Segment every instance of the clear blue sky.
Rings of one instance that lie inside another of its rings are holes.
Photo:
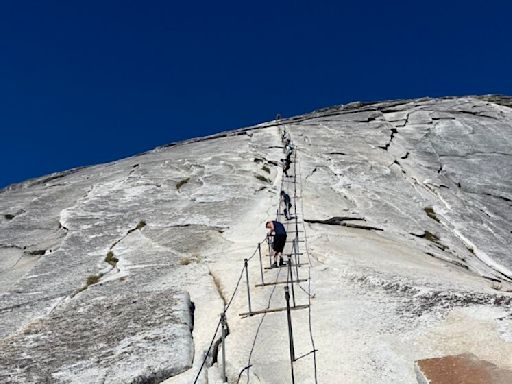
[[[240,127],[272,119],[278,113],[289,116],[348,101],[491,93],[512,94],[512,1],[292,1],[98,1],[2,0],[0,4],[0,99],[1,159],[0,186],[56,171],[118,159],[174,141]]]

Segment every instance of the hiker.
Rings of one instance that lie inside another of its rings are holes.
[[[281,192],[281,200],[284,204],[284,214],[287,220],[290,220],[291,218],[290,214],[290,210],[292,206],[290,197],[286,192],[282,191]]]
[[[284,152],[286,156],[286,157],[291,163],[291,155],[293,154],[293,150],[294,148],[292,144],[291,143],[287,143],[284,148]]]
[[[287,151],[291,146],[291,142],[290,138],[286,138],[284,142],[283,151],[285,154]]]
[[[287,151],[286,154],[286,161],[290,163],[291,163],[291,159],[292,151]]]
[[[286,243],[287,234],[283,224],[277,221],[266,221],[266,228],[270,230],[269,235],[273,235],[273,246],[272,244],[273,251],[270,257],[274,256],[274,261],[272,265],[274,267],[278,267],[278,257],[279,259],[279,266],[283,266],[284,262],[282,254]]]
[[[283,164],[283,171],[285,176],[288,177],[290,176],[287,173],[287,172],[290,168],[290,161],[287,157],[287,160],[286,158]]]

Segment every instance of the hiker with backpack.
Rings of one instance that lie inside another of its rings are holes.
[[[290,177],[287,172],[291,169],[290,168],[291,163],[289,159],[290,158],[286,158],[283,163],[283,172],[286,177]]]
[[[266,228],[269,229],[269,235],[273,236],[272,250],[271,258],[274,257],[273,267],[282,266],[284,265],[283,255],[283,251],[286,243],[287,235],[286,230],[283,225],[283,224],[278,221],[266,221]]]
[[[289,220],[291,219],[290,212],[292,205],[290,196],[285,192],[283,191],[281,191],[281,201],[284,205],[284,214],[287,220]]]

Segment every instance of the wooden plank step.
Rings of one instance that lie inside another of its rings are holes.
[[[280,268],[284,268],[287,267],[286,263],[285,265],[278,267],[264,267],[265,270],[276,269]],[[300,263],[298,266],[300,267],[305,265],[309,265],[309,263]],[[295,267],[296,265],[297,264],[293,264],[292,267]]]
[[[269,282],[256,284],[255,287],[269,286],[281,284],[287,284],[288,282],[289,281],[277,281],[275,282]],[[294,280],[290,281],[290,283],[298,283],[307,281],[309,279],[297,279],[299,280]]]
[[[277,312],[286,311],[287,307],[277,307],[279,308],[274,308],[255,311],[242,313],[239,314],[240,317],[247,317],[255,315],[259,315],[267,313],[273,313]],[[304,305],[298,305],[290,307],[291,310],[298,310],[305,309],[309,307],[310,306],[306,304]]]

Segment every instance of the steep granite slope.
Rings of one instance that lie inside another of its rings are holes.
[[[297,355],[310,352],[310,334],[316,335],[318,382],[373,383],[415,383],[414,361],[451,354],[471,353],[504,369],[512,369],[511,271],[512,213],[512,109],[504,105],[508,99],[466,97],[347,105],[215,136],[158,148],[148,153],[112,163],[74,170],[12,186],[0,192],[0,381],[16,383],[48,382],[135,383],[152,382],[193,383],[216,327],[218,316],[238,281],[243,262],[265,236],[264,220],[275,216],[280,188],[291,192],[295,185],[283,178],[278,164],[283,156],[280,133],[288,130],[297,149],[297,214],[301,221],[301,249],[312,264],[300,267],[300,277],[307,281],[296,287],[298,304],[308,303],[311,291],[311,318],[307,309],[293,311]],[[238,316],[247,310],[246,289],[242,284],[228,313],[227,370],[231,381],[271,383],[291,382],[285,312],[247,317]],[[283,288],[253,287],[261,272],[253,260],[249,269],[253,309],[283,307]],[[311,354],[295,362],[295,373],[300,383],[315,383]],[[198,382],[218,382],[217,343]],[[263,270],[267,281],[279,280],[280,270]]]

